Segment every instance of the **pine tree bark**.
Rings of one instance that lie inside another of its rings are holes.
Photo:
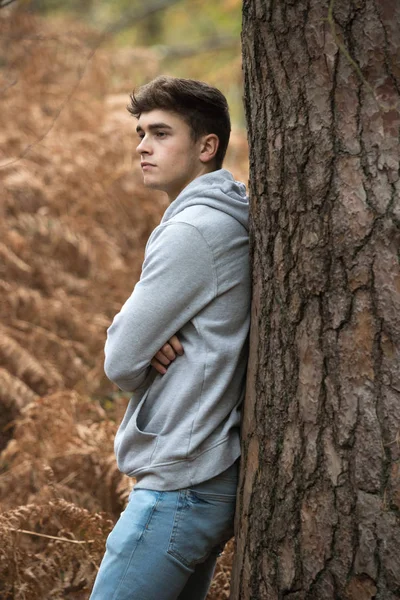
[[[334,24],[328,20],[330,2],[323,0],[244,0],[242,33],[246,112],[250,151],[251,243],[253,270],[253,296],[249,370],[242,429],[242,463],[236,522],[236,547],[231,590],[231,600],[333,600],[400,599],[400,136],[400,3],[396,0],[336,0],[333,5]]]

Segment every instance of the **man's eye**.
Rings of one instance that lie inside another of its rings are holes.
[[[166,133],[164,132],[157,132],[157,137],[165,137],[166,135]]]

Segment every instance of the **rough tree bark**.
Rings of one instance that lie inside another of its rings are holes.
[[[250,149],[251,241],[253,265],[253,303],[248,387],[243,420],[243,449],[237,518],[236,550],[231,589],[231,600],[294,600],[369,599],[392,600],[400,598],[400,194],[399,166],[400,148],[400,2],[396,0],[336,0],[333,6],[334,26],[328,19],[330,5],[327,0],[245,0],[243,8],[243,47],[246,107]]]

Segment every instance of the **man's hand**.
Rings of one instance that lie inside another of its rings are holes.
[[[177,336],[173,335],[162,347],[154,356],[150,364],[160,373],[164,375],[167,371],[166,367],[175,359],[177,355],[183,355],[183,348]]]

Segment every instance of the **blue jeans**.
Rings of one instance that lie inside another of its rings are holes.
[[[158,491],[136,488],[130,494],[128,504],[107,539],[105,553],[89,600],[205,600],[213,575],[217,557],[221,553],[226,542],[232,537],[237,484],[238,461],[227,470],[206,482],[187,488],[174,491]]]

